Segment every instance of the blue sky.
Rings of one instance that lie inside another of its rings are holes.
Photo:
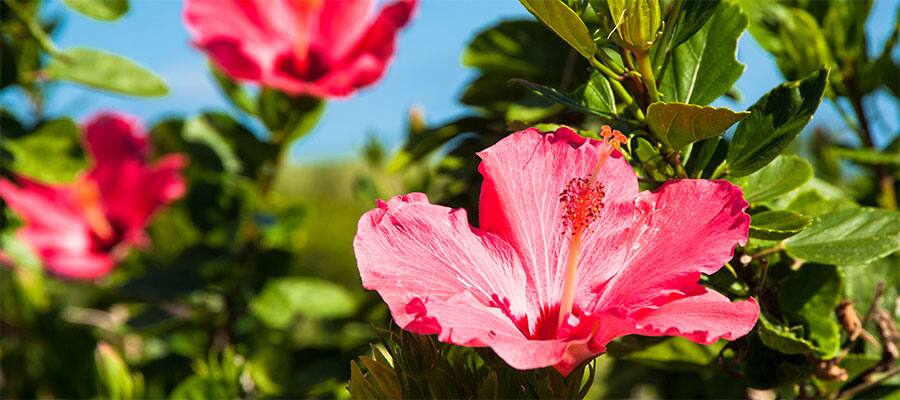
[[[351,157],[357,154],[368,135],[375,134],[389,145],[397,147],[402,141],[407,110],[411,105],[423,107],[430,122],[451,118],[465,110],[456,101],[465,83],[474,75],[460,64],[459,56],[468,41],[480,30],[501,19],[530,17],[517,0],[424,0],[410,27],[401,36],[396,57],[384,79],[375,87],[362,91],[350,99],[330,102],[323,118],[313,132],[297,144],[291,153],[294,162],[307,162]],[[60,47],[89,46],[128,56],[161,75],[170,85],[170,95],[159,99],[138,99],[97,92],[72,84],[59,84],[47,105],[48,115],[69,115],[81,119],[101,110],[119,110],[139,116],[148,125],[161,118],[176,115],[190,115],[202,110],[229,108],[208,76],[204,56],[192,48],[181,18],[182,3],[175,0],[132,0],[131,11],[124,18],[112,23],[98,22],[69,11],[56,0],[50,0],[49,13],[65,13],[65,24],[55,39]],[[718,104],[743,110],[783,79],[770,57],[745,33],[741,40],[738,58],[749,67],[736,85],[744,96],[740,103],[722,101]],[[871,38],[880,50],[884,37],[892,26],[897,0],[875,1],[874,17],[868,26]],[[896,133],[900,128],[900,115],[894,105],[875,96],[869,103],[876,110],[879,131]],[[840,119],[829,104],[824,106],[815,117],[814,124],[842,126]],[[14,109],[22,107],[20,95],[7,91],[0,98],[0,103]],[[887,134],[882,134],[879,143],[885,143]]]

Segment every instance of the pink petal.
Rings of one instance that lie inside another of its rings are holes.
[[[21,187],[0,178],[0,195],[6,202],[25,222],[25,226],[17,234],[35,253],[43,262],[49,271],[66,278],[87,279],[97,278],[109,272],[113,264],[109,256],[95,250],[94,238],[68,188],[64,186],[51,186],[32,181],[23,177],[17,177]]]
[[[96,182],[102,195],[105,212],[109,220],[125,233],[124,241],[141,242],[143,238],[143,231],[150,218],[157,210],[182,196],[186,190],[186,186],[181,176],[181,171],[186,164],[186,159],[180,155],[169,155],[159,160],[156,165],[150,166],[133,160],[119,163],[118,168],[114,170],[110,168],[97,168],[90,171],[86,178]]]
[[[710,344],[720,339],[734,340],[747,334],[754,326],[757,320],[759,312],[759,306],[752,297],[745,301],[732,302],[722,294],[704,288],[705,292],[702,294],[679,299],[666,304],[656,309],[650,310],[641,316],[637,317],[637,327],[639,334],[649,336],[682,336],[697,343]]]
[[[375,2],[371,0],[346,0],[344,1],[324,1],[318,17],[316,32],[312,39],[311,47],[315,48],[328,56],[329,62],[335,61],[343,57],[362,36],[374,10]]]
[[[148,149],[147,139],[143,134],[143,128],[136,118],[122,114],[116,113],[101,113],[88,120],[84,125],[85,133],[85,141],[89,152],[97,165],[115,164],[124,160],[143,160],[147,157]]]
[[[321,77],[311,81],[298,78],[298,73],[290,70],[297,67],[287,66],[281,69],[277,66],[271,82],[281,89],[293,94],[306,94],[323,97],[344,97],[352,95],[356,90],[376,83],[384,74],[388,65],[394,54],[396,45],[396,38],[399,32],[409,21],[417,5],[417,0],[397,0],[382,8],[371,24],[358,36],[359,40],[339,59],[331,60]],[[352,10],[342,12],[358,13],[360,5],[354,4]],[[347,8],[347,4],[338,3],[330,5],[336,8],[340,4],[342,8]],[[348,34],[340,40],[347,40]],[[362,25],[359,20],[354,23]],[[332,55],[337,53],[329,50]],[[359,28],[349,28],[354,30]]]
[[[267,75],[278,55],[292,50],[301,28],[301,20],[297,12],[296,4],[288,0],[186,0],[184,12],[184,20],[196,46],[202,49],[209,55],[213,62],[231,76],[237,79],[252,80],[256,81]]]
[[[697,284],[701,273],[712,274],[732,257],[734,246],[747,240],[750,218],[744,211],[748,205],[738,187],[726,181],[681,180],[667,182],[655,192],[642,192],[636,203],[638,214],[624,246],[627,251],[627,258],[617,266],[620,270],[604,288],[598,304],[599,309],[614,307],[634,312],[644,308],[654,308],[680,297],[701,294],[703,289]]]
[[[483,161],[478,169],[484,177],[480,202],[480,224],[483,229],[497,235],[512,244],[524,262],[530,289],[529,297],[536,303],[533,308],[557,306],[561,295],[569,237],[563,224],[563,209],[558,197],[571,179],[588,177],[594,169],[601,151],[605,151],[607,145],[598,141],[585,139],[567,128],[562,128],[551,134],[543,134],[532,128],[509,136],[479,154]],[[583,254],[578,267],[578,288],[575,299],[577,306],[587,308],[589,301],[597,296],[586,295],[608,279],[615,270],[614,266],[624,258],[622,237],[632,218],[634,198],[638,195],[637,181],[632,169],[617,151],[603,165],[598,179],[605,187],[604,206],[598,219],[591,226],[583,242]]]
[[[421,310],[407,311],[415,299],[430,306],[445,301],[460,293],[471,292],[485,308],[494,303],[506,301],[512,315],[525,315],[525,281],[521,266],[511,248],[495,236],[473,228],[468,223],[465,211],[429,204],[424,194],[415,193],[396,197],[385,203],[380,201],[377,208],[366,213],[360,220],[354,246],[363,286],[371,290],[377,290],[389,306],[398,325],[405,328]]]

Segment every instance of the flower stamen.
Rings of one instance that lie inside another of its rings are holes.
[[[567,232],[572,234],[569,244],[566,263],[564,284],[558,316],[558,326],[562,326],[572,311],[574,300],[576,269],[580,256],[582,237],[587,228],[597,219],[602,208],[605,193],[603,184],[597,181],[601,169],[611,153],[627,142],[627,138],[619,130],[613,130],[608,126],[603,126],[600,133],[601,139],[607,146],[601,150],[599,157],[591,174],[588,178],[574,178],[568,182],[564,189],[560,194],[559,199],[563,204],[563,224]]]

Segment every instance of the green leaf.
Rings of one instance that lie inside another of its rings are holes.
[[[550,87],[519,79],[512,79],[509,83],[524,86],[536,94],[554,102],[565,106],[570,109],[586,114],[598,116],[605,118],[615,117],[607,112],[590,108],[580,103],[569,94]]]
[[[165,82],[158,76],[131,60],[125,57],[97,50],[85,48],[71,48],[63,51],[53,56],[47,66],[45,71],[48,78],[70,81],[94,88],[133,96],[152,97],[164,96],[168,94],[168,88]]]
[[[359,302],[342,287],[332,282],[316,278],[302,277],[288,277],[270,280],[262,290],[258,296],[251,301],[250,306],[251,312],[266,325],[274,329],[282,329],[288,327],[296,317],[331,319],[349,317],[356,311]]]
[[[713,15],[721,0],[709,0],[707,1],[687,1],[683,3],[680,14],[680,18],[674,28],[672,46],[677,46],[687,40],[703,27],[706,23]]]
[[[251,115],[255,115],[258,113],[256,101],[244,88],[241,84],[233,80],[217,67],[210,62],[209,69],[213,76],[215,81],[222,92],[231,102],[241,110]]]
[[[43,123],[33,132],[14,139],[4,138],[1,143],[13,156],[12,169],[21,174],[46,183],[60,183],[73,181],[74,177],[88,164],[82,149],[81,134],[78,126],[71,118],[60,118]]]
[[[732,140],[727,159],[731,176],[739,177],[747,175],[766,165],[778,156],[809,122],[819,105],[827,85],[828,70],[823,68],[816,73],[798,81],[787,82],[778,86],[762,97],[749,109],[751,115],[739,124]]]
[[[819,355],[825,358],[830,358],[837,354],[840,348],[840,326],[834,314],[834,310],[841,300],[843,276],[838,268],[834,266],[807,264],[784,281],[778,293],[778,300],[781,313],[791,322],[802,324],[806,333],[805,337],[817,345]]]
[[[820,352],[816,344],[802,337],[802,332],[798,329],[792,329],[771,321],[764,313],[760,313],[757,332],[760,339],[764,345],[768,347],[784,354],[815,354]]]
[[[608,114],[616,115],[617,113],[614,94],[610,83],[606,76],[598,71],[594,71],[591,76],[590,80],[585,84],[582,90],[582,99],[581,104],[589,109]]]
[[[741,187],[748,202],[755,204],[776,198],[793,190],[800,187],[813,177],[813,169],[809,162],[797,155],[781,155],[772,162],[761,169],[749,175],[731,180]]]
[[[711,345],[701,345],[680,337],[672,337],[640,350],[630,353],[622,358],[655,368],[664,370],[695,371],[707,370],[716,360],[725,343],[724,341],[719,341]]]
[[[744,71],[745,66],[736,59],[738,41],[747,24],[747,17],[736,3],[728,1],[716,7],[715,12],[702,28],[686,41],[672,50],[668,66],[663,76],[659,78],[661,91],[667,101],[705,105],[728,92]]]
[[[857,208],[833,212],[820,216],[804,231],[784,241],[785,250],[793,257],[820,263],[838,265],[848,265],[865,264],[884,257],[900,250],[900,212],[873,208]]]
[[[699,178],[703,176],[703,171],[712,160],[718,148],[722,145],[727,145],[727,142],[723,141],[720,136],[699,141],[693,145],[687,159],[685,165],[685,169],[689,177],[695,178]],[[724,160],[724,153],[719,161]]]
[[[208,112],[200,116],[207,127],[215,130],[221,138],[225,140],[243,167],[241,171],[252,177],[254,173],[268,161],[273,160],[277,154],[278,149],[275,145],[260,140],[246,127],[241,124],[228,114],[219,112]]]
[[[781,240],[796,234],[809,225],[810,219],[795,212],[782,210],[777,210],[773,211],[768,211],[752,215],[751,220],[751,224],[749,233],[750,237],[767,240]]]
[[[718,108],[679,103],[670,103],[658,102],[650,105],[647,111],[646,120],[655,136],[675,149],[680,149],[688,144],[720,135],[736,122],[748,117],[750,113],[746,112],[735,112],[726,108]]]
[[[591,60],[597,52],[597,48],[587,27],[576,13],[559,0],[519,0],[527,10],[587,59]]]
[[[64,4],[71,9],[91,18],[103,21],[114,21],[129,11],[129,5],[128,0],[63,0]]]
[[[234,150],[215,127],[202,115],[198,115],[188,120],[184,125],[182,135],[185,142],[191,145],[189,151],[192,157],[198,152],[208,153],[200,155],[207,155],[210,150],[213,153],[215,158],[206,164],[214,169],[218,169],[214,164],[218,163],[222,170],[231,173],[240,173],[244,167]],[[200,159],[206,159],[212,157],[196,157]]]
[[[292,97],[279,91],[264,88],[259,95],[258,111],[261,119],[273,134],[273,141],[281,146],[282,150],[286,149],[291,143],[309,133],[324,113],[325,102],[320,99],[306,96]]]

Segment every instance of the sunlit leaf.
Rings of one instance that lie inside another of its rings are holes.
[[[770,91],[749,108],[751,115],[739,124],[730,145],[727,159],[730,175],[738,177],[747,175],[766,165],[778,156],[791,141],[795,138],[811,119],[820,103],[827,84],[828,69],[821,69],[816,73],[801,80],[783,83]]]
[[[799,156],[791,155],[781,155],[772,162],[761,169],[749,175],[732,180],[742,188],[746,199],[751,203],[758,203],[773,199],[800,187],[812,178],[813,170],[809,162]]]
[[[583,56],[587,59],[592,59],[597,52],[597,48],[588,29],[579,16],[566,5],[558,0],[519,0],[530,13],[536,17]]]
[[[650,105],[647,111],[646,120],[655,136],[669,145],[674,149],[680,149],[688,144],[723,134],[731,125],[749,116],[749,112],[735,112],[726,108],[719,108],[679,103],[672,103],[658,102]]]
[[[728,92],[741,75],[745,67],[736,58],[738,41],[747,25],[747,18],[738,5],[732,2],[724,2],[717,7],[712,17],[688,40],[673,49],[663,76],[659,78],[661,91],[667,101],[704,105],[708,104]]]
[[[53,56],[45,70],[47,77],[51,79],[67,80],[94,88],[134,96],[157,97],[168,94],[168,88],[166,84],[160,77],[131,60],[125,57],[89,48],[71,48],[63,51]]]
[[[250,309],[263,323],[272,328],[279,329],[287,327],[294,319],[301,316],[311,318],[338,318],[347,317],[353,314],[357,307],[357,300],[339,285],[328,281],[315,278],[303,277],[288,277],[270,281],[250,304]]]
[[[750,237],[768,240],[780,240],[791,236],[799,232],[809,225],[811,219],[791,211],[776,210],[774,211],[768,211],[752,215],[751,220],[751,224],[749,233]]]
[[[129,8],[128,0],[63,0],[64,4],[68,7],[82,14],[95,19],[105,21],[113,21],[120,18],[123,15],[128,12]]]
[[[791,256],[813,262],[836,265],[850,265],[865,264],[886,256],[900,250],[900,212],[873,208],[858,208],[833,212],[817,217],[806,230],[784,241],[785,249]]]

